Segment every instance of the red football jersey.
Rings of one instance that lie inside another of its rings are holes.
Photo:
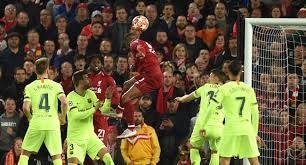
[[[97,134],[98,138],[102,140],[104,144],[107,144],[108,136],[109,125],[108,124],[108,117],[103,115],[102,115],[100,111],[96,111],[94,114],[93,120],[95,133]]]
[[[152,46],[148,43],[142,40],[138,39],[136,39],[130,44],[130,48],[135,58],[135,64],[136,70],[140,75],[141,76],[137,76],[136,79],[140,79],[142,77],[155,77],[156,75],[160,76],[161,75],[162,77],[162,73],[161,71],[159,62],[155,51]],[[142,59],[135,57],[138,52],[140,52],[145,55],[144,56]]]
[[[88,76],[91,82],[91,90],[93,90],[98,98],[99,100],[103,101],[105,98],[105,93],[108,86],[112,86],[114,90],[112,99],[111,100],[112,105],[118,105],[120,100],[119,93],[116,89],[116,85],[114,80],[111,76],[106,74],[101,71],[99,73],[95,74],[88,74]]]

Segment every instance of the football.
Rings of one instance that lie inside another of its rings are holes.
[[[132,21],[132,28],[136,30],[138,30],[145,31],[149,26],[149,22],[147,18],[144,16],[140,15],[135,17],[134,17]]]

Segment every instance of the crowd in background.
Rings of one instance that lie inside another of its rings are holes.
[[[141,34],[140,38],[151,44],[156,51],[164,77],[163,87],[149,95],[145,95],[134,102],[139,105],[134,117],[140,126],[137,132],[148,131],[157,135],[152,145],[156,147],[142,149],[149,141],[140,141],[132,142],[126,139],[121,141],[115,138],[126,126],[124,119],[120,120],[95,113],[94,118],[95,131],[107,147],[114,160],[115,164],[130,164],[152,154],[154,160],[162,165],[180,164],[190,164],[188,139],[199,108],[199,99],[189,103],[177,103],[174,98],[193,91],[207,82],[211,69],[218,68],[227,74],[230,61],[236,59],[243,59],[237,52],[237,39],[240,30],[237,18],[242,20],[247,17],[258,18],[306,18],[306,11],[303,0],[223,0],[154,0],[8,0],[0,0],[0,6],[0,113],[0,164],[15,165],[21,152],[21,144],[29,123],[22,111],[23,93],[25,86],[35,80],[34,61],[42,57],[46,57],[50,59],[49,78],[60,83],[66,94],[73,90],[72,76],[75,71],[84,69],[88,70],[92,85],[91,89],[96,93],[99,99],[103,100],[106,87],[110,85],[115,87],[112,103],[114,109],[119,102],[120,96],[124,82],[136,74],[133,66],[134,62],[124,41],[124,36],[131,31],[131,20],[138,15],[146,16],[150,24],[148,29]],[[260,136],[264,137],[261,147],[261,162],[268,164],[286,164],[294,162],[298,164],[306,163],[306,150],[305,146],[306,128],[306,106],[303,95],[306,76],[305,44],[292,44],[292,52],[279,55],[273,54],[273,50],[279,50],[281,46],[277,43],[265,43],[255,42],[253,46],[253,69],[257,72],[254,79],[260,105],[261,119]],[[51,164],[51,160],[44,146],[38,154],[31,157],[30,162],[34,164]],[[267,64],[265,61],[267,53],[272,58],[287,56],[291,59],[288,75],[281,60]],[[203,164],[209,163],[209,150],[207,146],[202,147]],[[62,138],[65,150],[66,125],[62,125]],[[101,164],[101,162],[86,159],[86,164]],[[306,33],[302,31],[298,33],[302,39],[306,39]],[[261,51],[263,47],[272,51],[268,52]],[[284,92],[281,96],[274,91]],[[262,40],[258,34],[258,41]],[[65,152],[62,159],[65,160]]]

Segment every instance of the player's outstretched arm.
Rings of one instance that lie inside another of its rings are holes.
[[[31,102],[26,100],[24,100],[23,105],[23,111],[29,122],[31,120],[32,116],[30,110],[31,106]]]
[[[175,100],[182,103],[189,102],[195,99],[196,97],[195,96],[195,92],[193,92],[187,95],[185,95],[181,97],[176,97]]]

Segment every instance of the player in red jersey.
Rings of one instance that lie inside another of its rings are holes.
[[[120,96],[118,91],[116,89],[116,85],[114,79],[109,75],[105,74],[101,68],[102,68],[102,64],[101,60],[99,56],[93,56],[90,58],[89,65],[89,72],[88,77],[90,80],[91,88],[95,93],[98,99],[102,101],[105,99],[105,96],[107,88],[110,87],[114,90],[111,91],[113,91],[111,99],[111,104],[114,105],[118,105],[120,100]],[[93,118],[95,132],[102,141],[103,141],[105,145],[107,141],[108,129],[109,125],[108,124],[108,119],[111,114],[117,114],[115,113],[111,113],[103,114],[99,111],[98,111],[94,113],[94,120]]]
[[[132,100],[136,99],[144,94],[151,92],[158,89],[162,87],[163,77],[157,57],[156,53],[150,44],[142,40],[137,39],[139,35],[136,33],[129,33],[126,37],[126,41],[130,48],[130,52],[131,52],[135,60],[135,67],[138,75],[133,77],[129,80],[124,83],[123,89],[120,102],[118,106],[117,110],[123,111],[123,115],[126,120],[128,124],[128,128],[120,135],[116,138],[127,138],[136,135],[135,125],[134,124],[133,115],[135,108],[132,102]]]

